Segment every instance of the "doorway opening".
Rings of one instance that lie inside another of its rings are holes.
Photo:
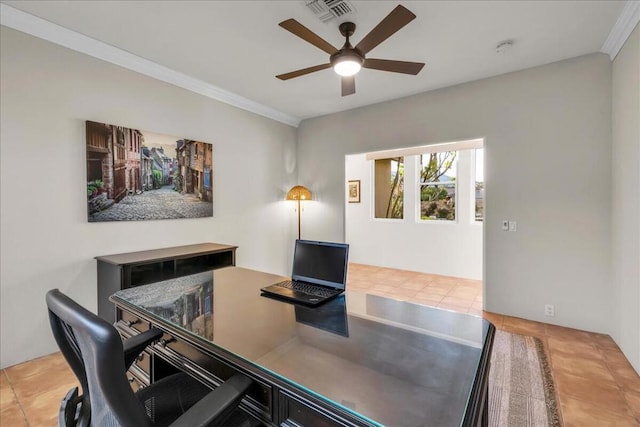
[[[365,292],[478,315],[482,315],[483,301],[483,234],[485,199],[484,164],[484,139],[463,141],[349,155],[345,157],[345,181],[360,181],[360,199],[356,202],[345,196],[345,237],[350,247],[349,288]]]

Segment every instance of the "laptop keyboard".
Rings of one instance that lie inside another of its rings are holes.
[[[319,297],[329,297],[335,294],[335,291],[328,290],[309,284],[299,282],[291,281],[283,281],[285,282],[278,283],[277,286],[290,289],[299,292],[309,295]]]

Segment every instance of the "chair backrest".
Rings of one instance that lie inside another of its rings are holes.
[[[52,331],[60,349],[82,385],[84,398],[83,405],[88,399],[91,410],[91,424],[97,426],[114,427],[124,425],[149,426],[153,423],[147,416],[144,408],[135,396],[126,378],[123,345],[117,330],[109,323],[84,308],[55,288],[47,293],[46,298]]]

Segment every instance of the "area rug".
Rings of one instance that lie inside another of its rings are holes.
[[[560,427],[561,423],[557,408],[555,389],[549,366],[542,342],[538,339],[533,337],[514,334],[498,330],[495,335],[492,352],[489,379],[489,427]]]

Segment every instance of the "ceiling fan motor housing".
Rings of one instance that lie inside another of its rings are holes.
[[[339,50],[330,56],[330,62],[332,66],[334,66],[339,63],[347,60],[357,62],[361,65],[364,63],[365,55],[358,49],[352,46],[349,41],[349,37],[355,33],[356,26],[353,22],[345,22],[339,25],[340,32],[346,39],[344,46]]]

